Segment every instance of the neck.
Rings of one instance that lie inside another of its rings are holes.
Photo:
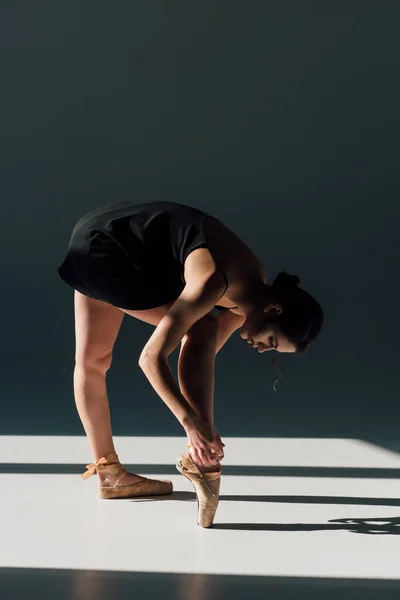
[[[272,300],[270,292],[271,286],[265,283],[261,280],[257,280],[250,285],[249,284],[242,293],[235,296],[235,302],[239,308],[241,313],[248,318],[255,314],[259,315],[263,310]]]

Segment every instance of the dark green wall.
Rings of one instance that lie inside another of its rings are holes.
[[[398,437],[399,403],[399,131],[400,3],[387,1],[192,1],[17,1],[1,3],[1,152],[2,410],[0,429],[1,434],[83,434],[71,394],[74,356],[73,293],[58,277],[57,268],[64,256],[70,232],[77,219],[95,206],[131,198],[173,200],[196,206],[218,217],[243,238],[265,263],[271,281],[282,268],[301,277],[302,286],[319,300],[325,311],[325,325],[320,337],[303,357],[281,356],[278,362],[284,375],[275,392],[271,389],[277,373],[270,366],[272,355],[257,355],[236,333],[216,358],[215,421],[222,436],[363,436],[369,439],[385,438],[388,444]],[[154,328],[125,316],[108,382],[115,435],[183,435],[183,429],[153,390],[136,364],[140,351]],[[178,350],[170,358],[175,369]]]

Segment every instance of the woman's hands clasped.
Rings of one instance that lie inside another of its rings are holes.
[[[196,463],[202,463],[206,466],[212,466],[219,462],[224,457],[224,453],[223,449],[224,445],[215,427],[210,425],[210,423],[199,416],[193,416],[184,426],[191,448],[190,453]]]

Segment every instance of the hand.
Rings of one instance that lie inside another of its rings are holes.
[[[213,455],[214,459],[216,457],[220,460],[224,459],[224,454],[223,447],[225,447],[225,445],[222,441],[215,427],[213,425],[212,430],[214,434],[214,439],[217,445],[218,450]]]
[[[224,459],[224,452],[222,448],[226,446],[225,445],[222,441],[214,426],[214,428],[217,442],[219,443],[221,447],[220,456],[219,455],[220,461],[223,457]]]
[[[197,414],[189,420],[184,426],[191,448],[190,453],[195,462],[207,466],[213,466],[222,459],[224,455],[223,448],[223,444],[220,437],[215,428]]]

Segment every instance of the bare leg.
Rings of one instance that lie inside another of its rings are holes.
[[[103,302],[89,298],[75,291],[75,325],[76,345],[74,379],[74,393],[77,410],[90,443],[95,460],[115,450],[112,435],[109,404],[106,387],[106,374],[111,364],[113,347],[121,325],[124,315],[119,309]],[[127,485],[144,479],[136,474],[127,474],[121,483]],[[98,475],[101,485],[112,485],[112,475],[100,473]]]
[[[178,362],[178,380],[181,391],[187,401],[202,419],[206,420],[210,425],[214,427],[214,389],[217,334],[212,323],[208,326],[202,322],[201,330],[195,328],[187,334],[182,342]],[[196,463],[202,472],[213,472],[220,463],[216,458],[211,466],[207,466],[202,463]]]

